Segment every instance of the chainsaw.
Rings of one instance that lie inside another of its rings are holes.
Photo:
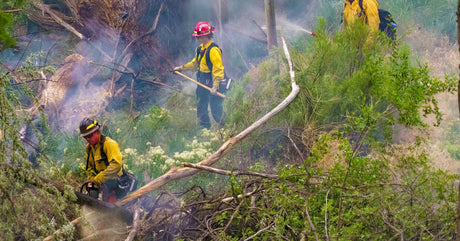
[[[100,189],[99,184],[96,183],[91,181],[87,181],[83,183],[80,189],[80,193],[82,193],[88,195],[93,198],[98,199],[99,197]]]

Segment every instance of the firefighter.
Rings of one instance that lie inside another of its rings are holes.
[[[223,85],[225,76],[224,71],[224,67],[222,63],[222,53],[219,47],[213,42],[212,38],[216,30],[212,25],[205,21],[201,21],[196,24],[192,36],[196,38],[197,41],[201,43],[197,48],[195,57],[189,62],[181,66],[175,67],[173,71],[187,71],[185,70],[197,71],[197,80],[201,83],[213,89],[210,91],[198,85],[196,91],[197,101],[197,116],[201,127],[210,129],[211,124],[208,112],[208,106],[210,106],[213,119],[221,125],[223,125],[222,121],[223,109],[222,104],[223,98],[215,94],[218,92],[224,92],[226,88],[219,88]]]
[[[88,118],[84,118],[81,122],[79,127],[81,136],[87,141],[86,150],[86,170],[88,179],[101,187],[102,196],[102,200],[108,202],[113,203],[118,199],[124,196],[126,193],[119,188],[119,183],[118,181],[119,177],[123,175],[122,164],[122,156],[117,142],[110,138],[101,134],[100,129],[100,124],[95,120]]]
[[[350,25],[354,21],[358,19],[362,21],[367,24],[372,32],[376,32],[379,28],[380,21],[378,7],[380,6],[376,0],[345,0],[344,4],[343,15],[343,21],[345,26]]]

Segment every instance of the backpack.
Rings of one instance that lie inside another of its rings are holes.
[[[123,172],[122,176],[118,176],[118,188],[124,191],[124,195],[137,189],[137,181],[134,175],[131,173],[127,171],[122,167],[122,172]],[[104,144],[106,137],[107,136],[101,135],[101,142],[100,151],[102,158],[106,165],[106,167],[109,166],[109,162],[106,154],[103,149]],[[86,166],[86,170],[88,170],[89,156],[92,155],[94,160],[94,155],[90,146],[88,145],[86,149],[87,155]],[[94,169],[97,175],[99,172],[94,165]]]
[[[378,11],[380,22],[379,26],[379,30],[384,33],[390,38],[394,41],[394,36],[396,32],[397,25],[389,11],[382,9],[379,8]],[[366,14],[365,13],[363,7],[363,0],[359,0],[359,5],[361,9],[362,13]]]
[[[393,40],[394,40],[394,36],[396,32],[397,25],[395,21],[393,19],[391,13],[385,10],[381,9],[379,9],[379,17],[380,19],[379,30],[383,32],[390,38]]]
[[[219,48],[222,53],[222,49],[220,49],[218,45],[213,42],[212,42],[205,51],[205,53],[204,54],[201,50],[201,46],[197,47],[196,54],[196,59],[199,64],[204,56],[205,57],[206,63],[211,73],[212,73],[213,65],[210,59],[210,50],[214,47],[215,47]],[[219,91],[220,92],[224,92],[230,89],[232,79],[227,76],[227,75],[224,70],[224,79],[220,82]]]

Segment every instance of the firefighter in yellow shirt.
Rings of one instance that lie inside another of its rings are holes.
[[[379,6],[378,2],[375,0],[345,0],[344,4],[343,15],[343,19],[345,27],[358,19],[367,24],[372,32],[375,32],[379,30],[380,19],[378,10]]]
[[[222,63],[222,53],[220,49],[212,40],[213,35],[216,31],[212,25],[205,21],[199,21],[196,25],[192,36],[196,38],[201,44],[197,49],[195,57],[189,62],[181,66],[175,67],[173,71],[180,71],[184,70],[197,71],[197,80],[201,83],[213,89],[209,91],[201,86],[197,86],[196,93],[198,101],[197,106],[197,116],[201,127],[209,129],[211,124],[208,112],[208,106],[211,106],[211,113],[215,121],[221,125],[223,125],[222,120],[223,108],[222,106],[223,98],[215,94],[218,92],[225,92],[225,89],[223,81],[225,77],[224,71],[224,67]]]
[[[89,180],[98,184],[101,186],[102,196],[102,200],[108,202],[112,203],[126,194],[126,191],[120,189],[118,180],[123,174],[121,153],[117,142],[110,138],[101,134],[99,123],[95,120],[87,118],[84,118],[81,122],[79,127],[81,136],[87,141],[86,152],[86,167],[87,175]]]

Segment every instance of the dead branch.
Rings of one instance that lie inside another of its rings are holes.
[[[237,195],[236,197],[231,197],[225,198],[221,200],[222,202],[227,203],[236,199],[244,198],[247,197],[251,196],[258,191],[257,189],[251,192],[246,193]]]
[[[386,214],[380,210],[379,211],[379,212],[381,215],[383,222],[386,224],[392,229],[399,234],[399,235],[402,241],[403,239],[404,241],[404,232],[396,227],[390,223],[388,219]]]
[[[288,132],[287,136],[288,138],[291,142],[295,149],[298,153],[302,160],[302,161],[306,160],[302,153],[292,138],[291,139],[290,132],[290,128],[288,128]]]
[[[277,179],[278,175],[263,173],[254,172],[250,171],[229,171],[215,168],[207,166],[202,166],[204,165],[189,163],[183,162],[182,161],[181,166],[186,167],[190,167],[207,171],[223,175],[233,176],[231,175],[238,176],[242,175],[255,176],[262,177],[266,178]]]
[[[284,38],[282,38],[284,52],[288,61],[291,80],[291,87],[292,89],[289,95],[277,106],[271,111],[234,137],[233,137],[228,140],[213,154],[204,160],[198,163],[200,165],[211,166],[227,153],[233,149],[234,145],[243,139],[256,129],[265,123],[271,118],[287,107],[292,102],[299,92],[299,87],[295,81],[295,75],[289,52],[286,44]],[[199,170],[185,167],[181,168],[173,167],[165,174],[148,183],[134,192],[131,193],[116,203],[118,205],[123,205],[146,194],[151,192],[172,181],[193,175],[199,172]]]
[[[319,241],[319,240],[316,227],[315,228],[314,224],[311,219],[308,208],[309,208],[309,197],[305,198],[306,202],[305,213],[309,224],[311,228],[314,233],[315,239],[318,241]]]
[[[125,47],[121,53],[118,58],[123,58],[123,57],[132,45],[139,40],[149,35],[155,31],[156,30],[160,14],[161,14],[163,8],[164,2],[162,2],[157,14],[153,25],[150,30],[133,40]]]
[[[51,17],[58,23],[65,28],[74,34],[81,39],[84,39],[84,35],[79,32],[73,27],[69,24],[62,20],[58,15],[53,12],[48,5],[44,4],[41,2],[37,2],[31,1],[32,4],[36,7],[44,12],[45,12]]]
[[[331,189],[328,189],[327,193],[326,191],[325,204],[325,213],[324,217],[325,215],[324,222],[326,224],[324,224],[326,239],[326,241],[329,241],[330,240],[328,228],[328,208],[327,210],[328,204],[327,206],[328,202],[328,196]]]
[[[3,13],[11,13],[23,11],[22,9],[13,9],[9,10],[2,10]]]
[[[243,199],[240,201],[238,205],[233,212],[226,225],[223,230],[224,234],[225,233],[232,223],[235,216],[239,211],[241,207],[245,200],[244,196]]]
[[[140,207],[140,203],[138,202],[136,205],[136,206],[133,218],[133,226],[131,231],[126,239],[126,241],[132,241],[135,237],[140,227],[140,223],[142,219],[142,215],[143,211]]]
[[[258,231],[249,237],[243,240],[246,241],[250,240],[252,239],[258,235],[259,234],[271,228],[274,224],[273,223],[268,226]]]
[[[253,19],[253,22],[258,28],[265,37],[267,37],[267,34],[261,26]]]

